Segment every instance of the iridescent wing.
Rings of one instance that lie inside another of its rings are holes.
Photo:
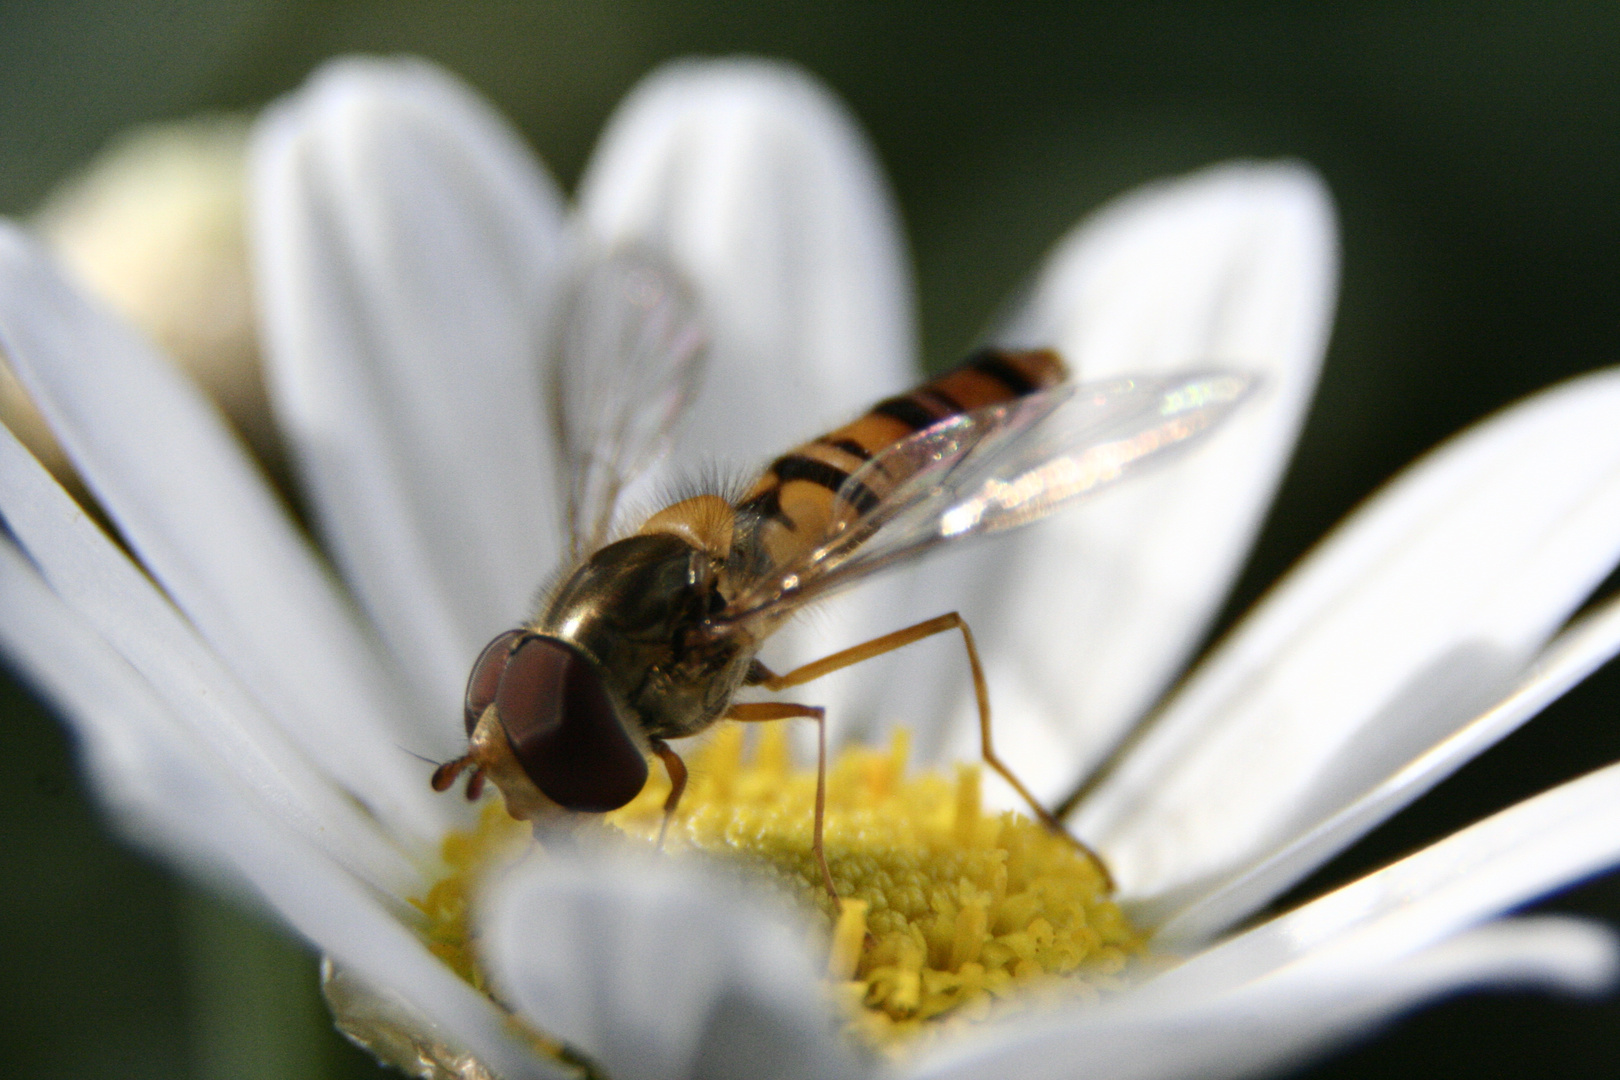
[[[549,391],[553,428],[558,440],[560,484],[567,493],[567,528],[570,553],[577,560],[601,547],[609,534],[620,495],[630,482],[652,465],[668,448],[698,383],[706,341],[698,299],[674,268],[656,255],[642,249],[622,247],[583,256],[577,261],[560,304]]]
[[[744,589],[714,622],[719,626],[774,619],[789,609],[826,596],[892,564],[911,559],[943,543],[990,535],[1033,522],[1187,449],[1227,417],[1253,389],[1253,379],[1233,372],[1198,372],[1162,378],[1125,379],[1093,384],[1069,384],[956,416],[922,430],[881,451],[848,478],[835,498],[840,511],[820,545]],[[885,492],[874,506],[869,503],[871,491]]]

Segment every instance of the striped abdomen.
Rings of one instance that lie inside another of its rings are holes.
[[[1061,359],[1051,350],[1005,351],[987,348],[974,353],[963,364],[899,397],[886,399],[858,420],[799,447],[774,461],[737,505],[737,510],[760,515],[759,538],[771,564],[784,565],[823,539],[836,514],[850,510],[863,515],[879,503],[900,476],[874,477],[872,483],[845,494],[849,507],[836,506],[835,495],[850,475],[878,452],[908,436],[949,417],[1053,387],[1067,378]]]

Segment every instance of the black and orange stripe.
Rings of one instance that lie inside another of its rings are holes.
[[[771,561],[780,566],[824,537],[839,509],[834,497],[853,473],[879,452],[910,435],[956,415],[1056,386],[1067,377],[1059,355],[1049,350],[1008,351],[986,348],[974,353],[958,367],[898,397],[883,400],[858,420],[790,451],[770,465],[735,508],[762,518],[759,537]],[[886,475],[844,493],[844,502],[858,515],[869,513],[901,477]]]

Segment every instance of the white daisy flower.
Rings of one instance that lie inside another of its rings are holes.
[[[259,121],[252,148],[254,258],[272,395],[339,577],[331,574],[201,396],[137,335],[80,294],[20,228],[0,227],[0,344],[140,566],[97,529],[10,435],[0,438],[0,642],[73,724],[96,785],[130,838],[260,900],[334,961],[329,997],[383,1057],[429,1075],[570,1076],[512,1017],[618,1080],[692,1076],[1155,1077],[1253,1074],[1331,1045],[1433,995],[1504,982],[1593,991],[1612,981],[1617,949],[1608,930],[1564,918],[1497,916],[1620,860],[1620,765],[1562,786],[1279,918],[1233,933],[1269,901],[1585,676],[1620,648],[1620,607],[1609,603],[1568,621],[1620,555],[1620,375],[1602,372],[1547,391],[1443,445],[1378,494],[1326,539],[1157,707],[1225,593],[1276,483],[1314,384],[1332,310],[1336,256],[1332,211],[1319,179],[1295,163],[1223,165],[1126,196],[1075,227],[992,341],[1055,346],[1086,379],[1220,365],[1260,376],[1257,398],[1192,456],[1017,536],[867,585],[767,653],[801,661],[944,610],[962,610],[983,641],[1003,753],[1047,799],[1107,760],[1068,819],[1111,869],[1121,907],[1177,966],[1088,1005],[1059,1002],[879,1061],[841,1037],[804,919],[682,860],[530,860],[491,889],[478,938],[499,1005],[430,952],[414,906],[442,873],[440,842],[472,821],[465,803],[431,793],[419,753],[455,755],[466,666],[490,637],[519,621],[561,552],[540,362],[560,333],[562,271],[572,243],[634,243],[663,254],[699,296],[711,343],[708,374],[676,459],[759,462],[904,387],[914,364],[907,262],[881,178],[851,122],[821,88],[790,68],[745,60],[676,64],[649,77],[612,120],[571,209],[503,121],[445,73],[415,61],[335,62]],[[817,695],[845,734],[907,724],[923,764],[977,756],[958,653],[942,648],[858,668]]]

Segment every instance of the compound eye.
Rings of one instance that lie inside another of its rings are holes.
[[[512,630],[500,634],[483,649],[471,671],[464,698],[464,720],[467,736],[471,737],[482,714],[495,699],[501,677],[507,665],[512,646],[522,635],[522,630]]]
[[[507,657],[495,696],[496,710],[516,759],[530,779],[549,799],[570,810],[603,813],[625,805],[639,793],[649,775],[647,762],[618,719],[595,665],[574,647],[555,639],[531,636],[524,639]]]

